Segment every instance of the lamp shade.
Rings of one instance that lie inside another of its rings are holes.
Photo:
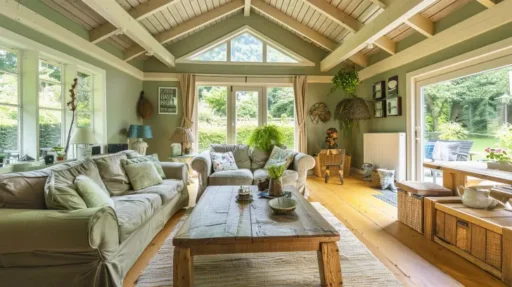
[[[87,127],[77,127],[70,140],[71,144],[95,144],[97,143],[93,132],[91,128]]]
[[[152,138],[152,130],[150,126],[146,125],[130,125],[128,132],[128,138]]]
[[[178,127],[170,137],[170,141],[174,143],[180,143],[189,144],[194,142],[194,138],[190,129],[182,128],[183,127]]]

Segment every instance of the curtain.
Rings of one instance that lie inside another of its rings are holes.
[[[179,78],[182,98],[183,116],[181,126],[184,128],[191,129],[193,126],[193,121],[195,118],[194,116],[196,100],[195,89],[195,75],[191,74],[181,74]]]
[[[295,109],[296,118],[298,129],[298,151],[303,153],[307,153],[307,142],[305,122],[306,116],[306,106],[307,82],[307,76],[296,76],[294,79],[294,87]]]

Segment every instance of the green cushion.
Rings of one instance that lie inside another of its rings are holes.
[[[129,160],[122,160],[123,166],[127,174],[131,184],[134,190],[136,191],[152,186],[163,183],[163,181],[161,177],[158,173],[153,162],[148,161],[146,162],[139,162],[137,163],[129,162]]]
[[[294,155],[295,157],[296,152],[290,150],[286,150],[276,146],[274,146],[269,158],[264,167],[266,170],[269,166],[276,165],[285,165],[286,168],[290,167],[289,166],[293,161]]]
[[[104,190],[93,180],[87,176],[83,175],[79,175],[75,180],[75,185],[76,183],[78,193],[82,198],[85,202],[88,208],[107,206],[114,207],[114,203],[110,196],[108,192]]]
[[[56,170],[52,171],[45,185],[45,200],[46,204],[49,209],[66,210],[75,210],[87,208],[87,204],[78,193],[75,183],[75,179],[80,175],[85,175],[92,179],[103,191],[107,191],[102,181],[98,170],[94,162],[90,160],[76,162],[68,168],[61,170]]]
[[[130,163],[148,162],[152,162],[154,165],[158,173],[162,179],[166,179],[166,175],[165,174],[158,158],[158,153],[157,155],[156,153],[151,155],[134,157],[127,160],[129,164]]]

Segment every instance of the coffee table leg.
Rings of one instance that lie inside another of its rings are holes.
[[[335,286],[342,286],[342,277],[340,260],[338,247],[336,242],[326,242],[320,244],[320,249],[317,254],[318,254],[319,272],[320,270],[321,285],[330,287]]]
[[[193,286],[193,258],[190,248],[175,247],[174,251],[173,266],[173,287],[189,287]]]

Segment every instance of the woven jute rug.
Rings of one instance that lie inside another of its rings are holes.
[[[320,280],[316,252],[291,252],[289,253],[265,253],[194,256],[194,280],[195,286],[207,287],[214,286],[259,286],[320,286]],[[344,286],[401,286],[400,282],[393,276],[392,272],[385,267],[365,246],[361,241],[330,212],[319,203],[311,203],[328,222],[339,231],[341,239],[338,243],[339,247],[342,272]],[[173,251],[172,238],[184,221],[184,217],[173,231],[157,254],[143,272],[137,282],[137,287],[149,287],[172,286],[173,270]]]

